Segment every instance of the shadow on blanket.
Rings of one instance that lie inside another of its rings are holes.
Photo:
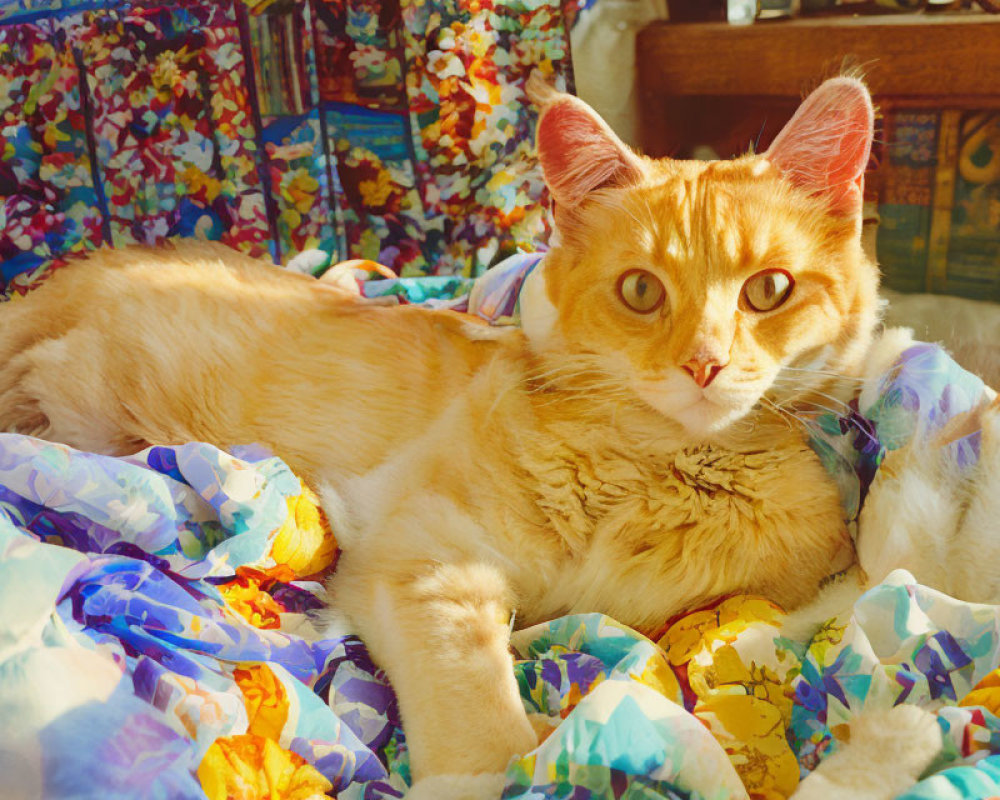
[[[280,461],[248,449],[229,455],[203,444],[153,448],[126,460],[84,453],[26,437],[3,434],[0,442],[0,720],[0,760],[5,797],[73,796],[82,784],[101,797],[309,798],[335,792],[346,798],[400,797],[408,779],[406,748],[392,691],[355,636],[315,640],[305,614],[321,603],[321,575],[335,562],[336,544],[311,494]],[[550,718],[554,730],[538,749],[508,766],[505,797],[588,798],[654,798],[783,797],[829,752],[861,704],[916,704],[936,709],[945,744],[938,771],[905,796],[969,797],[1000,792],[1000,619],[1000,607],[966,604],[915,584],[906,572],[896,572],[860,600],[854,614],[830,621],[810,643],[782,638],[782,610],[759,598],[736,596],[668,623],[652,640],[601,615],[571,616],[515,633],[516,671],[527,710]]]

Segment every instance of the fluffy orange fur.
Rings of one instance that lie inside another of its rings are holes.
[[[283,273],[219,246],[195,242],[156,250],[103,250],[58,271],[40,291],[0,309],[0,429],[40,435],[99,452],[125,453],[150,444],[202,440],[221,445],[262,442],[315,485],[330,488],[345,549],[331,591],[333,604],[348,615],[398,691],[415,778],[501,771],[510,757],[536,745],[511,672],[506,637],[512,609],[523,624],[569,612],[600,611],[645,630],[687,607],[733,591],[754,592],[791,607],[809,598],[847,538],[836,491],[797,427],[785,425],[781,410],[823,387],[828,372],[851,374],[869,340],[875,320],[877,271],[860,250],[860,216],[829,207],[821,191],[788,178],[780,152],[722,163],[650,161],[629,152],[578,99],[548,96],[540,130],[541,161],[556,195],[560,239],[529,280],[523,295],[524,330],[494,330],[445,311],[369,306],[309,279]],[[765,269],[781,269],[795,280],[793,292],[781,307],[761,313],[746,306],[746,282]],[[667,298],[655,313],[637,314],[621,301],[619,277],[635,268],[662,284]],[[559,147],[575,127],[593,143],[588,159],[612,159],[593,174]],[[693,360],[717,365],[715,380],[702,387],[683,366]]]

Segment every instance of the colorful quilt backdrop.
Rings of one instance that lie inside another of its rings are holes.
[[[54,261],[104,243],[154,242],[168,236],[202,236],[281,262],[308,248],[322,248],[339,258],[366,258],[389,265],[402,274],[478,274],[517,248],[533,249],[550,231],[544,185],[532,152],[534,118],[522,87],[536,67],[566,86],[572,83],[561,0],[210,0],[151,1],[0,0],[0,220],[0,287],[6,295],[26,291]]]

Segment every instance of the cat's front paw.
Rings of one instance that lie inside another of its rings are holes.
[[[498,800],[502,794],[505,783],[504,773],[490,773],[478,775],[438,775],[425,778],[416,782],[407,793],[404,800]]]

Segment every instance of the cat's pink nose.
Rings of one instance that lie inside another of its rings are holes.
[[[682,369],[689,373],[699,387],[705,388],[712,383],[715,378],[725,365],[712,360],[706,360],[693,359],[682,365]]]

